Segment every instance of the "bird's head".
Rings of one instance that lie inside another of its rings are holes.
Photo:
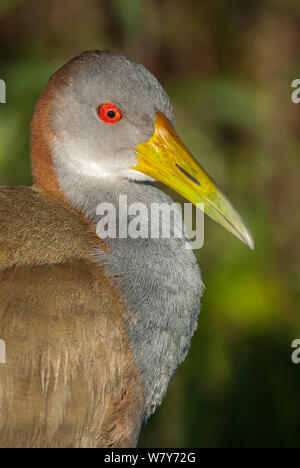
[[[158,180],[174,190],[194,204],[203,204],[206,213],[252,248],[254,244],[251,234],[238,213],[198,162],[184,145],[174,129],[174,113],[168,97],[154,76],[143,66],[115,53],[106,51],[90,51],[82,54],[62,67],[50,80],[37,104],[32,124],[32,161],[33,173],[36,186],[58,196],[68,198],[61,186],[61,178],[67,170],[76,185],[76,179],[85,176],[102,180],[107,179],[112,184],[118,184],[121,178],[139,181],[150,180]]]

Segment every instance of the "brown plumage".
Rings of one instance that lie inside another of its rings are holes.
[[[143,397],[141,383],[131,356],[122,321],[123,313],[117,293],[99,267],[95,266],[90,253],[93,248],[99,248],[99,243],[87,228],[87,222],[55,200],[30,188],[19,188],[0,189],[0,336],[6,343],[8,362],[0,367],[0,447],[121,447],[135,445],[140,428]]]

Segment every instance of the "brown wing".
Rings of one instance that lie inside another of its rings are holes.
[[[0,338],[6,343],[6,364],[0,364],[0,447],[78,447],[131,446],[136,443],[142,417],[143,401],[141,384],[134,367],[122,321],[122,308],[119,300],[103,272],[93,264],[90,254],[92,248],[97,247],[85,221],[59,203],[28,188],[0,189]]]

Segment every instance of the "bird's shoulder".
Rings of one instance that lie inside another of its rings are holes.
[[[63,263],[78,260],[91,261],[91,253],[95,247],[102,249],[101,240],[93,233],[88,221],[56,199],[29,187],[0,187],[0,270],[19,265],[37,265]]]

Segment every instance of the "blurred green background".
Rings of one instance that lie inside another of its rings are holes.
[[[291,82],[300,76],[300,0],[109,0],[0,0],[0,77],[7,82],[7,104],[0,104],[0,185],[31,184],[29,153],[29,126],[35,102],[50,75],[67,60],[84,50],[107,48],[125,54],[149,67],[164,85],[174,103],[178,131],[187,145],[238,207],[252,230],[256,243],[256,250],[252,252],[223,229],[206,218],[205,246],[197,253],[206,287],[198,328],[188,357],[173,379],[164,402],[146,426],[140,440],[140,447],[300,447],[300,367],[291,362],[291,342],[300,336],[300,223],[299,206],[300,106],[291,102]]]

